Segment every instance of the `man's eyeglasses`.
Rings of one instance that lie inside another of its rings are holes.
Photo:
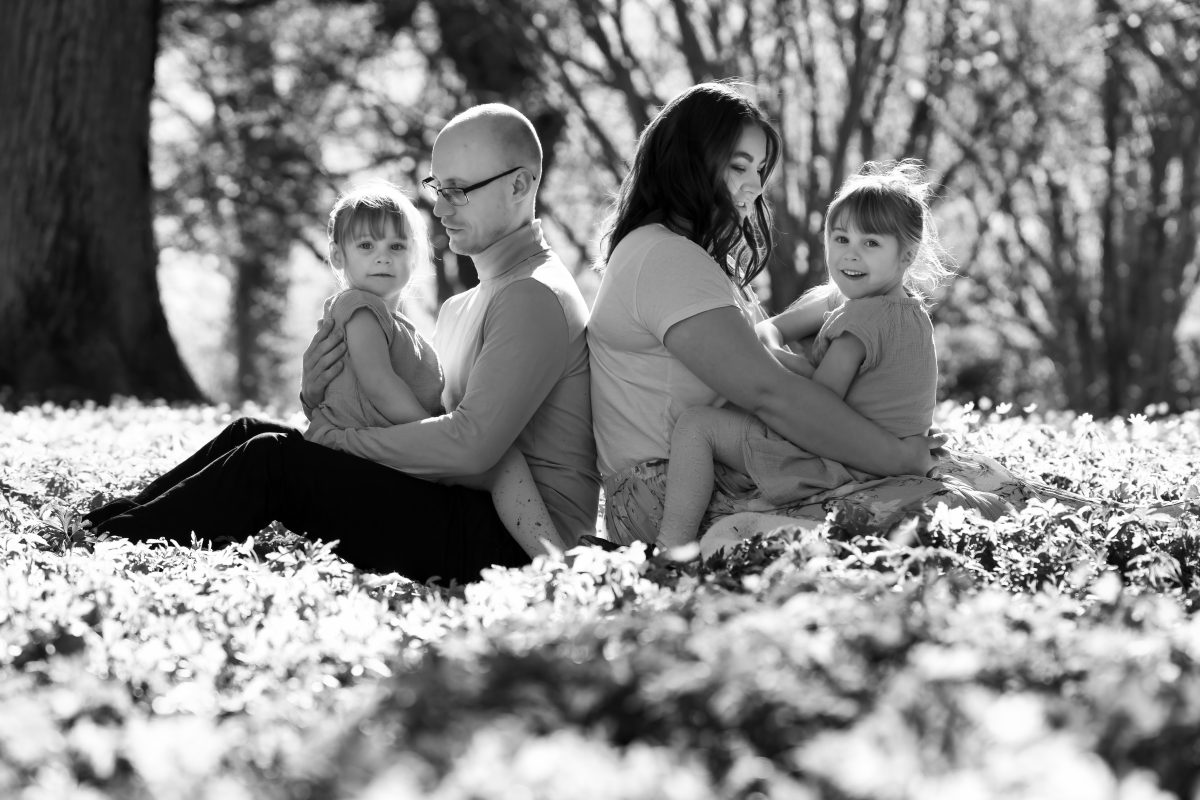
[[[520,165],[486,179],[465,187],[450,187],[444,188],[437,185],[434,177],[430,176],[421,181],[421,185],[433,194],[435,201],[438,195],[442,197],[450,204],[454,206],[462,206],[467,205],[469,201],[467,193],[485,186],[522,168]]]

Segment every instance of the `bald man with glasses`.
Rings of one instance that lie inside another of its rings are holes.
[[[360,568],[401,574],[415,580],[471,581],[490,565],[520,566],[531,559],[500,522],[488,492],[453,484],[455,479],[481,474],[493,467],[514,443],[522,451],[563,543],[570,548],[595,529],[599,487],[591,419],[589,366],[585,330],[588,309],[569,271],[546,243],[534,210],[542,163],[541,147],[530,121],[509,106],[493,104],[472,108],[447,123],[435,142],[427,188],[435,197],[434,213],[446,228],[452,251],[473,257],[481,283],[447,301],[440,310],[433,339],[445,375],[444,414],[404,425],[332,432],[332,448],[306,441],[298,430],[265,419],[236,419],[197,452],[132,498],[119,498],[84,517],[99,532],[141,541],[162,537],[187,545],[193,533],[204,540],[255,535],[273,519],[310,538],[339,542],[336,552]],[[305,352],[301,399],[307,413],[319,405],[332,378],[345,366],[342,333],[321,328]]]

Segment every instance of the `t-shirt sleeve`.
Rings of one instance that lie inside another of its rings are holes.
[[[343,328],[357,310],[365,307],[375,316],[384,333],[388,346],[392,346],[396,327],[391,314],[381,298],[368,292],[354,289],[347,289],[336,296],[326,314],[332,317],[337,328]]]
[[[881,298],[866,298],[858,300],[849,301],[840,308],[832,312],[825,330],[822,335],[825,340],[831,341],[844,333],[852,334],[862,342],[865,350],[865,355],[860,371],[876,368],[879,363],[882,347],[882,336],[884,319],[888,311],[887,305]]]
[[[487,312],[482,344],[458,407],[441,416],[397,426],[333,432],[330,436],[341,440],[340,449],[420,477],[441,478],[478,474],[492,467],[512,445],[566,370],[570,340],[566,317],[554,292],[534,279],[516,281],[497,294]]]
[[[640,270],[633,291],[635,315],[640,323],[660,341],[664,341],[667,331],[675,324],[705,311],[727,306],[737,306],[729,279],[712,258],[694,243],[677,236],[653,245]]]

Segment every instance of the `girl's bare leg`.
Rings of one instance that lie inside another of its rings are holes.
[[[547,544],[560,552],[566,549],[534,481],[526,459],[518,449],[513,446],[490,471],[481,476],[453,481],[460,484],[489,491],[498,515],[513,538],[530,557],[548,554]]]
[[[668,549],[696,542],[700,524],[713,494],[715,460],[742,473],[746,471],[743,449],[746,416],[744,412],[710,407],[699,407],[686,410],[678,419],[671,438],[664,513],[657,544]]]

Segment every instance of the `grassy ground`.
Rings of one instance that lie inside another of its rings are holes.
[[[228,408],[129,405],[30,409],[0,416],[0,792],[4,798],[956,798],[1187,798],[1200,787],[1200,510],[1197,474],[1200,415],[1098,422],[1084,416],[943,407],[940,420],[963,448],[992,454],[1012,469],[1096,500],[1084,510],[1039,504],[994,524],[945,508],[875,537],[852,537],[833,519],[820,531],[783,530],[702,564],[674,564],[631,549],[490,572],[480,583],[447,589],[357,573],[328,546],[277,532],[221,550],[71,541],[68,517],[98,496],[129,493],[188,453],[231,417]]]

